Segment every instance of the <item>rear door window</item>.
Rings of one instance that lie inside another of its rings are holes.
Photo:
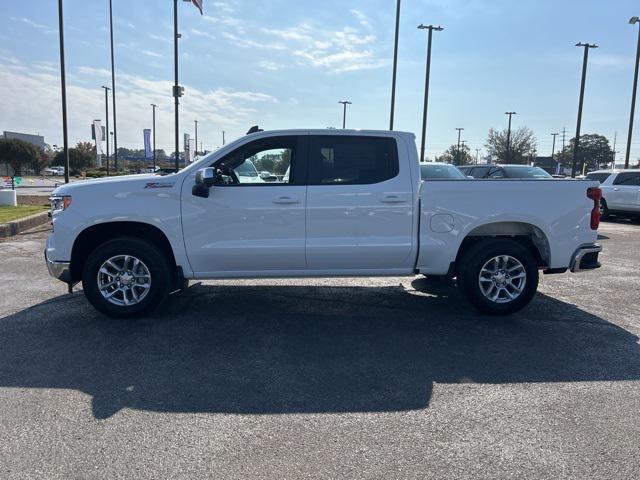
[[[372,184],[385,181],[397,176],[399,172],[399,166],[396,142],[393,138],[384,137],[327,135],[311,136],[310,142],[309,161],[309,185],[342,185]]]

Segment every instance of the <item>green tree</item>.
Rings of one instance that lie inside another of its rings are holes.
[[[32,144],[18,139],[4,139],[0,141],[0,159],[12,167],[15,175],[17,176],[21,175],[25,167],[29,167],[36,163],[41,154],[40,150]]]
[[[81,171],[85,170],[93,165],[95,157],[95,147],[89,142],[80,142],[74,147],[69,149],[69,170],[71,175],[78,175]],[[55,165],[65,165],[64,152],[60,151],[56,155],[53,161]]]
[[[610,146],[607,138],[598,134],[586,134],[580,136],[580,142],[576,164],[577,174],[581,173],[582,166],[586,165],[586,171],[608,167],[613,160],[613,151]],[[572,167],[575,142],[575,136],[564,149],[556,155],[556,160],[566,167]]]
[[[532,130],[527,127],[521,127],[511,131],[509,146],[509,151],[507,151],[507,143],[508,129],[500,131],[490,128],[487,139],[485,146],[489,157],[497,163],[527,164],[529,153],[536,149],[537,140]]]
[[[457,144],[453,144],[436,160],[440,162],[451,163],[455,165],[466,165],[475,162],[470,152],[470,148],[466,145],[462,144],[459,149]]]

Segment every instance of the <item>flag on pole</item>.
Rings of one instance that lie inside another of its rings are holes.
[[[203,12],[203,0],[192,0],[192,2],[199,10],[202,16]]]
[[[145,159],[148,160],[152,159],[153,157],[150,138],[151,136],[151,129],[143,129]]]

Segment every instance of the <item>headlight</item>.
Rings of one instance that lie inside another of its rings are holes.
[[[53,196],[48,199],[50,200],[51,214],[53,214],[67,209],[71,204],[72,200],[72,196]]]

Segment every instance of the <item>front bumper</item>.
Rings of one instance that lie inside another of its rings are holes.
[[[47,258],[47,254],[45,249],[44,255],[49,274],[53,277],[66,283],[71,283],[70,262],[53,261]]]
[[[582,246],[578,248],[572,257],[570,265],[570,271],[575,273],[587,270],[598,269],[601,265],[598,259],[598,255],[602,250],[602,246],[598,244],[594,244],[592,245]]]

